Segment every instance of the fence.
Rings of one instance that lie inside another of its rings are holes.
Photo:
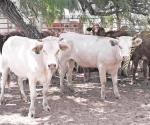
[[[7,19],[3,17],[0,17],[0,33],[10,32],[16,30],[16,28],[14,24],[13,24]]]
[[[83,32],[83,28],[82,24],[76,21],[69,21],[71,22],[63,23],[53,23],[51,27],[48,27],[44,24],[42,24],[41,28],[42,30],[40,31],[45,30],[52,30],[56,32],[63,32],[67,31],[78,32],[82,33]],[[2,17],[0,17],[0,33],[4,33],[14,31],[19,29],[6,18]]]

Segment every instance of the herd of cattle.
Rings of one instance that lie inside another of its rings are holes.
[[[99,72],[100,81],[101,85],[101,98],[105,100],[105,91],[106,77],[106,73],[110,74],[112,78],[114,94],[116,98],[120,98],[120,96],[117,84],[118,71],[121,67],[121,64],[124,59],[132,59],[134,66],[134,73],[135,73],[140,59],[145,58],[146,60],[146,64],[148,65],[150,57],[150,51],[149,53],[150,45],[150,36],[149,32],[145,33],[141,33],[133,37],[129,36],[127,32],[121,32],[117,31],[105,32],[104,28],[96,27],[92,27],[87,30],[92,30],[94,35],[85,35],[73,32],[61,33],[59,37],[53,36],[48,36],[52,34],[43,35],[43,39],[32,39],[25,37],[24,32],[13,32],[9,34],[0,35],[0,48],[2,53],[1,56],[1,62],[0,62],[2,77],[1,84],[1,88],[0,103],[3,104],[5,103],[4,94],[5,85],[8,84],[9,80],[10,71],[14,72],[18,77],[18,84],[22,95],[25,100],[27,100],[27,96],[25,94],[23,86],[23,79],[29,79],[30,98],[31,102],[28,115],[30,117],[35,117],[35,111],[36,87],[36,83],[39,82],[43,84],[43,106],[44,110],[49,111],[50,109],[47,98],[48,86],[50,85],[52,76],[55,74],[56,70],[58,70],[60,78],[60,87],[62,92],[65,91],[64,80],[65,74],[68,82],[68,87],[73,90],[72,83],[72,74],[75,64],[76,63],[82,67],[97,68]],[[131,55],[131,49],[133,46],[134,50]]]

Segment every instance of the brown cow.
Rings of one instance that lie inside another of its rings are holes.
[[[114,38],[122,36],[129,36],[129,33],[127,31],[127,27],[123,26],[125,27],[120,28],[120,30],[112,31],[105,32],[105,30],[102,26],[101,28],[98,24],[94,24],[96,25],[92,25],[94,26],[92,27],[87,28],[87,31],[92,31],[93,35],[101,36],[105,36]]]
[[[105,33],[105,36],[114,38],[122,36],[129,36],[129,33],[125,31],[121,31],[120,30],[116,31],[109,31]]]
[[[0,50],[2,53],[2,49],[3,43],[4,45],[3,38],[4,36],[1,34],[0,35]]]
[[[94,35],[101,36],[105,36],[105,29],[104,28],[99,26],[99,24],[95,24],[95,25],[92,26],[94,27],[89,27],[88,26],[87,31],[92,31],[93,36]]]
[[[133,70],[133,81],[135,81],[135,75],[139,61],[140,60],[142,59],[143,61],[143,74],[146,79],[145,79],[147,83],[148,81],[148,77],[147,73],[148,71],[147,66],[150,67],[150,50],[149,52],[150,48],[150,37],[148,32],[148,34],[145,32],[141,32],[141,33],[137,35],[139,36],[134,39],[141,38],[143,42],[142,43],[142,44],[137,47],[133,53],[132,58],[134,67]]]

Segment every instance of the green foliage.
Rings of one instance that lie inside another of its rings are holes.
[[[111,16],[107,16],[105,17],[105,21],[107,25],[108,26],[112,26],[113,24],[114,19],[112,15]]]
[[[58,20],[62,18],[63,14],[64,8],[68,8],[70,10],[78,9],[77,1],[75,0],[20,0],[21,10],[27,15],[34,16],[36,18],[39,13],[41,13],[41,14],[49,26],[50,25],[51,25],[54,20],[56,19]]]
[[[85,14],[84,14],[80,16],[80,22],[82,23],[90,21],[90,18]]]
[[[116,17],[118,16],[117,20],[117,24],[120,24],[120,21],[123,19],[127,20],[133,24],[135,25],[136,23],[135,19],[131,16],[131,13],[133,13],[145,15],[147,16],[149,14],[150,10],[149,5],[150,7],[150,0],[83,0],[81,6],[83,10],[88,10],[92,8],[94,11],[95,16],[96,15],[101,17],[102,19],[101,23],[107,26],[111,26],[114,20],[115,15]],[[63,17],[64,12],[64,8],[68,8],[71,11],[79,9],[79,0],[20,0],[21,9],[25,14],[29,16],[33,16],[36,18],[39,13],[41,14],[49,26],[50,25],[51,25],[55,19],[59,20],[60,19]],[[83,13],[80,18],[81,22],[89,21],[91,19],[87,15]],[[147,24],[146,20],[145,22],[142,21],[144,18],[140,21],[145,25]],[[94,3],[96,7],[94,8],[88,6],[92,6]],[[89,11],[89,12],[93,12],[93,11]]]

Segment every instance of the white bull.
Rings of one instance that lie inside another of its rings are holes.
[[[61,33],[60,38],[65,40],[67,42],[60,42],[60,44],[59,45],[62,51],[60,51],[59,56],[60,79],[60,86],[63,91],[64,87],[63,80],[66,73],[67,73],[68,84],[71,85],[72,83],[72,72],[74,64],[73,65],[74,60],[78,64],[83,67],[94,67],[98,68],[100,77],[101,87],[101,98],[105,100],[105,92],[106,76],[106,72],[110,73],[112,77],[114,94],[118,98],[120,98],[120,96],[117,85],[117,77],[118,69],[120,66],[122,59],[122,55],[120,47],[118,45],[118,41],[115,39],[107,37],[103,37],[88,35],[82,35],[77,33],[70,32],[66,33]]]
[[[30,39],[25,37],[16,36],[12,36],[14,37],[11,37],[4,43],[2,51],[2,76],[1,91],[0,102],[3,103],[4,101],[4,91],[5,85],[8,79],[8,74],[9,70],[10,70],[16,74],[19,78],[18,83],[20,87],[21,93],[24,97],[25,98],[27,98],[23,90],[23,86],[22,82],[23,78],[28,78],[29,81],[30,95],[31,102],[28,116],[30,117],[34,117],[35,113],[35,106],[34,106],[36,95],[36,84],[39,80],[43,85],[43,109],[49,111],[50,109],[48,103],[47,96],[47,92],[49,84],[51,80],[52,76],[56,69],[58,65],[57,66],[56,56],[55,56],[57,53],[59,48],[58,43],[58,38],[54,37],[49,37],[42,39],[42,43],[37,40]]]

